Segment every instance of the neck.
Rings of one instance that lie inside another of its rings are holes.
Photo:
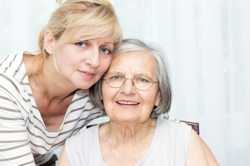
[[[33,64],[35,64],[41,63],[39,66],[36,71],[31,74],[29,78],[32,85],[33,90],[39,91],[40,94],[44,96],[49,100],[53,100],[55,99],[62,100],[66,98],[72,94],[76,89],[71,83],[62,76],[61,75],[54,67],[52,57],[50,56],[43,60],[43,64],[41,61],[41,56],[37,56],[35,62],[37,61],[38,62]]]
[[[154,130],[156,125],[156,121],[153,119],[149,119],[149,120],[143,123],[137,124],[122,124],[111,122],[108,124],[107,125],[107,132],[108,138],[112,140],[112,142],[117,143],[132,143],[132,144],[140,142],[152,134]]]

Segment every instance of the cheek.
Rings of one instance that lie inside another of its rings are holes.
[[[112,57],[108,57],[101,59],[100,72],[102,73],[106,72],[111,63],[112,59]]]
[[[74,59],[74,56],[70,56],[72,55],[68,50],[67,48],[63,47],[61,49],[60,48],[56,54],[57,59],[57,63],[61,66],[62,66],[73,63]]]
[[[103,103],[106,110],[106,107],[110,107],[112,104],[113,98],[115,97],[116,93],[116,92],[112,87],[111,89],[108,85],[104,85],[103,84],[102,89]]]
[[[143,96],[144,102],[145,103],[144,106],[149,108],[153,108],[156,104],[157,106],[157,94],[155,93],[150,93],[146,94]]]
[[[57,62],[57,63],[59,70],[63,72],[64,73],[70,73],[74,72],[77,67],[77,63],[78,65],[77,61],[74,60],[74,58],[68,58],[70,57],[65,54],[62,54],[58,57]]]
[[[82,52],[81,52],[74,46],[70,44],[60,44],[62,45],[58,45],[56,52],[57,57],[63,60],[65,64],[66,63],[69,63],[69,61],[74,62],[72,61],[77,61],[79,62],[82,57]]]

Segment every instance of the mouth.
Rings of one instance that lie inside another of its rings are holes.
[[[136,101],[126,100],[118,100],[115,102],[119,105],[124,106],[136,106],[140,104],[140,103]]]
[[[90,72],[86,71],[78,70],[82,77],[87,80],[90,80],[94,78],[96,74],[94,72]]]

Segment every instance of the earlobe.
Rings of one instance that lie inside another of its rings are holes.
[[[45,31],[44,34],[44,39],[43,43],[45,51],[49,54],[53,54],[53,52],[55,45],[55,41],[56,41],[53,35],[50,31]]]
[[[160,92],[158,92],[156,97],[155,106],[159,106],[160,105],[161,95],[160,97]]]

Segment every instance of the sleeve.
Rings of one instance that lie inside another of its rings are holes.
[[[33,166],[35,165],[29,142],[29,137],[25,125],[25,117],[19,108],[18,101],[15,97],[15,95],[10,93],[11,89],[4,87],[1,82],[0,89],[0,165],[9,166],[25,165],[26,166]]]
[[[177,146],[176,144],[177,148],[177,154],[182,154],[181,156],[183,157],[183,161],[186,161],[187,157],[188,150],[188,146],[191,138],[191,135],[192,127],[183,122],[179,122],[177,126],[179,128],[176,128],[176,133],[177,137],[176,135],[178,141],[177,142]]]

